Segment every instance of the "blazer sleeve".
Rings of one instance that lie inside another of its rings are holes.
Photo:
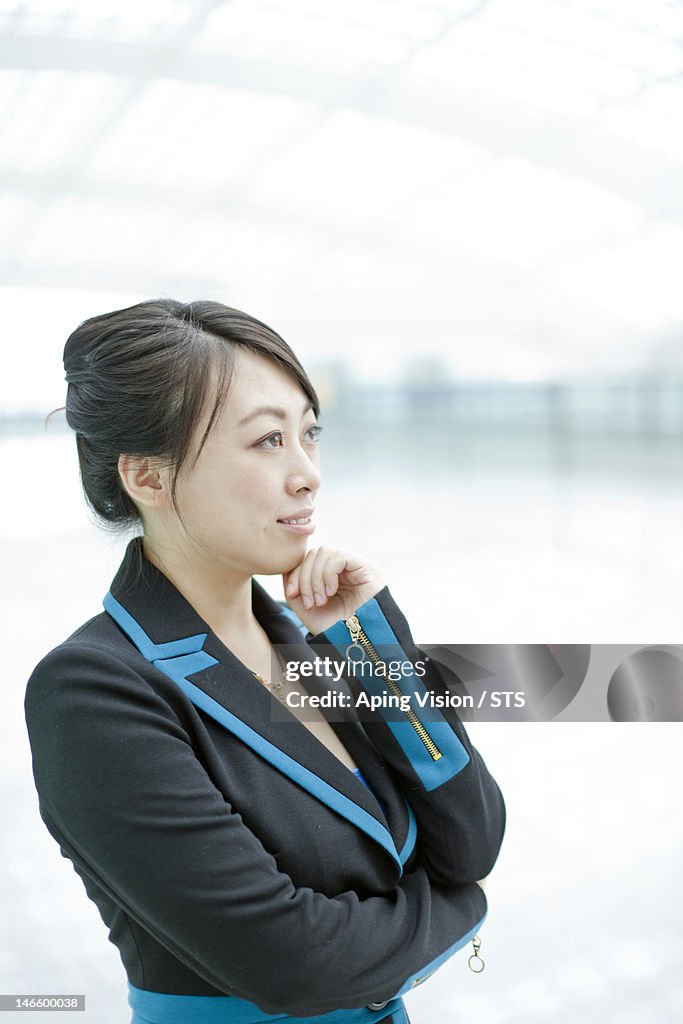
[[[489,874],[498,856],[506,826],[506,808],[500,788],[470,740],[457,711],[444,698],[453,695],[439,669],[416,648],[407,622],[386,586],[354,613],[378,660],[392,673],[393,686],[381,675],[353,670],[344,673],[365,731],[379,753],[392,768],[416,816],[418,827],[418,853],[433,882],[448,885],[477,881]],[[353,637],[345,621],[340,620],[317,635],[307,634],[307,643],[323,655],[332,646],[344,661]],[[366,663],[374,659],[363,642]],[[413,712],[410,720],[404,708]],[[404,696],[403,707],[398,703]]]
[[[297,887],[210,779],[173,707],[131,665],[100,647],[55,648],[35,668],[27,686],[25,709],[41,816],[64,852],[133,919],[179,959],[218,990],[255,1003],[263,1012],[306,1016],[353,1008],[403,995],[470,939],[486,916],[486,896],[476,883],[436,886],[421,866],[408,873],[388,893],[361,899],[353,890],[330,897],[307,887]]]

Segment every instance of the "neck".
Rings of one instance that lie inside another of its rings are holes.
[[[146,534],[142,541],[144,554],[173,584],[217,635],[237,637],[252,632],[256,621],[252,608],[252,577],[217,562],[214,557],[210,560],[170,544],[161,544],[151,541]]]

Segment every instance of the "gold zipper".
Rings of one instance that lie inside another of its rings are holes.
[[[390,679],[387,673],[385,664],[380,658],[374,647],[364,631],[357,616],[353,615],[345,621],[354,644],[359,644],[378,668],[381,676],[394,695],[398,697],[403,696],[402,692],[394,680]],[[440,760],[443,755],[416,715],[411,707],[404,712],[410,723],[434,761]]]
[[[412,982],[411,987],[414,987],[419,984],[426,980],[427,978],[431,977],[433,973],[435,973],[436,969],[430,972],[429,973],[417,978]]]

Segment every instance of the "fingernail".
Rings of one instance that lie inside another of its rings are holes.
[[[295,586],[293,582],[289,582],[291,583],[288,583],[286,588],[286,592],[288,595],[294,592]]]
[[[325,601],[325,597],[324,599],[323,595],[318,592],[314,592],[315,601],[316,605],[322,605]]]
[[[332,596],[334,588],[330,585],[327,585],[325,589],[328,597]]]
[[[303,598],[303,603],[305,608],[308,609],[312,606],[313,603],[310,598],[306,595],[304,595]]]

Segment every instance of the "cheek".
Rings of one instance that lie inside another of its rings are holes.
[[[181,511],[204,531],[211,533],[223,533],[228,527],[230,534],[235,531],[244,537],[262,536],[275,528],[275,521],[283,506],[284,490],[275,475],[250,461],[244,465],[238,460],[229,464],[224,461],[214,467],[208,464],[202,467],[178,495]]]
[[[249,503],[244,495],[240,496],[239,490],[225,472],[203,470],[195,475],[190,484],[178,493],[179,506],[184,518],[201,525],[203,530],[214,530],[219,528],[229,520],[240,516],[240,506]]]

